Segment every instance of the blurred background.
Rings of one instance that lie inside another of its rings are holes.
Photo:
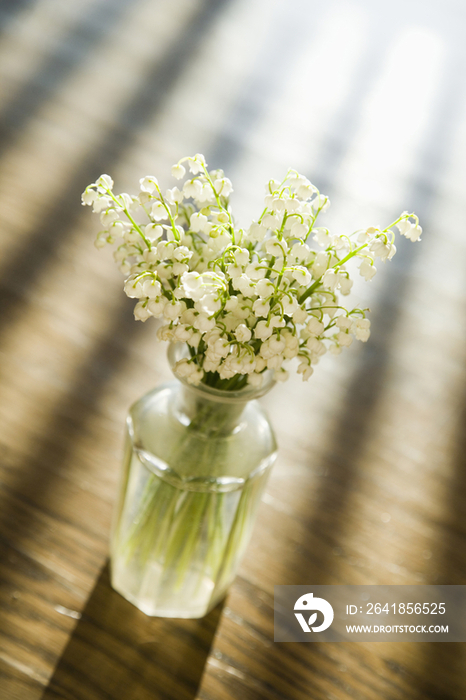
[[[463,700],[466,695],[464,644],[273,644],[273,586],[280,584],[466,584],[465,511],[465,340],[466,6],[459,0],[328,0],[79,0],[3,0],[0,4],[0,675],[0,695],[8,700],[52,699],[243,698],[358,700]],[[222,167],[233,183],[232,208],[243,225],[262,211],[265,182],[292,167],[306,175],[333,203],[320,222],[340,234],[371,225],[387,225],[404,210],[416,211],[424,230],[422,242],[399,241],[394,261],[382,265],[372,283],[355,283],[352,301],[372,308],[373,333],[367,345],[355,344],[340,357],[325,357],[307,385],[294,376],[263,399],[275,424],[281,451],[262,503],[251,546],[225,605],[201,621],[150,621],[110,590],[106,566],[111,511],[117,488],[123,426],[128,405],[169,376],[164,347],[155,341],[156,323],[136,323],[109,250],[97,251],[92,244],[99,222],[80,203],[81,192],[103,172],[112,175],[118,191],[137,192],[139,178],[149,173],[171,187],[170,166],[181,157],[202,152],[211,167]]]

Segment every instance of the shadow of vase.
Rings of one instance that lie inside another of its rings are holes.
[[[190,700],[196,697],[200,682],[222,611],[222,602],[204,618],[197,620],[185,620],[148,617],[113,590],[110,585],[108,562],[101,573],[89,600],[59,661],[50,682],[43,695],[41,700],[172,700]]]

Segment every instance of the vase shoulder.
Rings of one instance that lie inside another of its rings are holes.
[[[200,405],[198,412],[203,411],[204,421],[190,421],[185,408],[185,398],[178,382],[173,382],[153,390],[134,403],[130,410],[128,418],[128,429],[131,440],[150,470],[151,466],[159,473],[164,471],[168,477],[174,471],[181,479],[197,480],[218,478],[225,480],[232,479],[231,487],[237,479],[240,484],[267,466],[276,454],[277,446],[274,432],[266,413],[257,400],[246,401],[240,408],[235,405],[205,402]],[[228,430],[221,430],[224,422],[228,420]]]

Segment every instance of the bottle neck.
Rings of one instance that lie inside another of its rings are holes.
[[[186,343],[170,343],[168,350],[168,359],[173,372],[179,383],[178,389],[175,393],[175,401],[174,410],[178,420],[195,432],[213,436],[224,436],[232,433],[241,425],[242,417],[249,402],[260,397],[270,390],[274,384],[273,375],[271,371],[264,372],[261,385],[257,387],[248,384],[240,390],[223,390],[201,383],[195,386],[188,384],[186,380],[176,376],[176,366],[178,361],[189,358],[189,350]]]
[[[240,426],[243,413],[250,399],[241,400],[237,399],[233,400],[227,395],[225,397],[209,394],[208,390],[188,387],[180,382],[174,396],[174,411],[177,419],[191,430],[209,437],[224,437],[238,430]]]

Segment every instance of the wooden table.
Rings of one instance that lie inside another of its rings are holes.
[[[466,334],[465,311],[466,211],[463,203],[466,169],[465,8],[456,2],[333,2],[262,0],[82,0],[78,3],[40,0],[9,3],[0,8],[0,219],[0,376],[0,697],[5,700],[269,699],[274,700],[463,700],[466,696],[464,644],[398,643],[273,643],[273,585],[281,584],[466,584],[465,509]],[[372,307],[373,334],[367,345],[355,344],[340,358],[325,358],[307,385],[294,378],[265,397],[282,449],[262,503],[251,544],[228,598],[203,620],[184,621],[147,618],[110,589],[108,577],[108,532],[118,477],[124,417],[132,401],[170,376],[163,349],[155,340],[156,324],[137,324],[110,255],[92,248],[95,223],[80,205],[80,192],[102,172],[110,172],[120,190],[135,190],[139,177],[152,172],[162,180],[178,157],[203,151],[210,165],[223,167],[236,186],[232,204],[245,221],[260,212],[264,183],[292,166],[307,174],[334,201],[327,223],[340,231],[392,220],[402,209],[416,210],[425,229],[422,243],[400,245],[399,253],[368,285],[357,285],[355,300]]]

